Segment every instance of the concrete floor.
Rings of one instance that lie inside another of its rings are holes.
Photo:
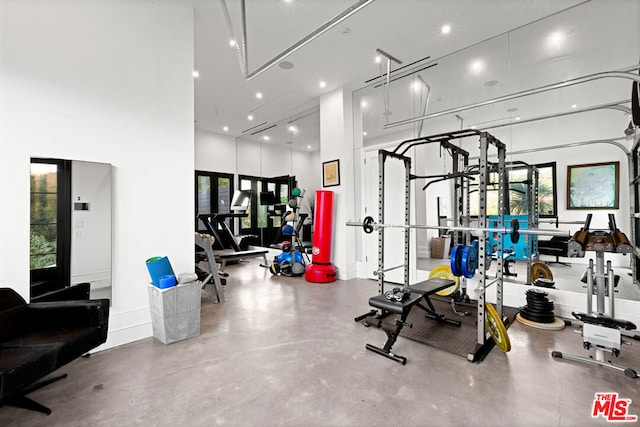
[[[631,399],[628,414],[640,415],[640,381],[603,368],[550,358],[551,350],[587,355],[572,327],[556,332],[533,329],[516,322],[508,329],[513,348],[508,354],[494,348],[482,363],[472,364],[465,359],[400,337],[393,350],[409,359],[405,367],[364,349],[367,342],[382,346],[386,337],[381,330],[355,323],[352,318],[369,310],[367,299],[377,293],[377,282],[364,280],[338,281],[331,284],[311,284],[300,278],[273,277],[255,262],[227,268],[226,304],[214,304],[209,292],[203,291],[200,336],[169,345],[150,338],[78,359],[62,369],[69,377],[29,395],[54,410],[50,416],[11,407],[0,407],[0,426],[210,426],[215,425],[248,426],[569,426],[608,425],[605,419],[590,417],[596,392],[617,392],[620,398]],[[640,370],[640,341],[624,348],[616,363]]]

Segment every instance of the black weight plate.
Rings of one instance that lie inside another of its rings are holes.
[[[538,315],[540,314],[531,313],[521,308],[520,315],[524,318],[533,322],[542,323],[552,323],[555,321],[555,317],[552,312],[552,314]]]
[[[527,302],[527,306],[530,308],[537,310],[553,310],[554,308],[554,303],[550,301],[548,302],[541,303],[537,302]]]

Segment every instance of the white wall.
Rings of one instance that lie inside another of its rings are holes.
[[[0,171],[0,199],[5,201],[0,224],[0,285],[14,288],[25,298],[29,297],[29,168],[31,157],[50,157],[111,163],[113,167],[113,293],[108,346],[151,335],[147,292],[148,274],[144,260],[155,255],[168,255],[176,272],[193,271],[193,172],[194,168],[193,129],[193,9],[179,0],[159,2],[148,0],[127,1],[69,0],[24,2],[3,0],[0,4],[0,136],[4,164]]]
[[[199,170],[256,176],[266,178],[287,175],[294,175],[298,182],[298,186],[306,191],[305,197],[313,197],[315,192],[321,185],[321,169],[319,151],[312,152],[296,150],[286,147],[222,135],[202,130],[195,130],[195,168]]]

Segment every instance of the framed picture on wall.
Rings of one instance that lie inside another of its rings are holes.
[[[323,187],[327,187],[336,186],[340,185],[340,173],[339,160],[336,159],[331,161],[323,162]]]
[[[605,163],[600,163],[577,165],[569,165],[567,171],[567,209],[619,209],[619,162],[607,162]]]

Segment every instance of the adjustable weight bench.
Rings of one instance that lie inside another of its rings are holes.
[[[369,305],[377,309],[381,309],[381,313],[375,317],[378,327],[382,327],[382,319],[392,314],[399,314],[400,318],[395,320],[395,327],[391,330],[383,329],[387,336],[387,340],[383,348],[378,347],[371,344],[366,344],[366,349],[405,365],[407,358],[392,353],[391,349],[404,326],[408,326],[412,328],[413,324],[407,323],[406,320],[413,306],[417,306],[425,312],[425,317],[460,328],[461,322],[447,318],[443,315],[436,312],[434,307],[429,298],[430,295],[454,285],[454,280],[439,278],[433,278],[410,286],[411,293],[404,301],[393,301],[388,299],[383,295],[378,295],[369,299]],[[373,310],[363,316],[355,318],[357,322],[369,316],[377,314],[377,310]],[[420,304],[423,299],[428,306]],[[368,326],[366,320],[364,325]]]
[[[221,269],[224,269],[227,263],[241,260],[247,258],[258,257],[263,256],[264,264],[260,266],[268,266],[266,255],[269,251],[267,250],[257,249],[259,250],[233,251],[226,250],[222,251],[214,251],[215,258],[220,261],[221,265]]]

